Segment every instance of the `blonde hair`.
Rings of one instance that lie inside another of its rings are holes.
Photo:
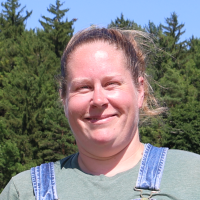
[[[142,76],[144,79],[144,100],[142,108],[142,115],[156,115],[161,113],[165,109],[159,107],[155,98],[151,91],[151,87],[147,79],[147,76],[145,72],[146,66],[146,55],[142,49],[142,44],[145,40],[150,42],[151,38],[150,39],[149,34],[141,31],[127,30],[121,30],[114,28],[101,28],[93,26],[77,33],[73,36],[67,45],[63,53],[61,60],[61,77],[62,77],[60,85],[61,85],[61,95],[63,99],[66,98],[67,84],[67,79],[68,73],[67,69],[68,67],[68,63],[70,59],[70,55],[73,53],[76,48],[84,44],[91,43],[97,41],[102,41],[107,42],[112,45],[114,45],[124,53],[127,64],[127,68],[129,69],[136,87],[138,86],[138,78]]]

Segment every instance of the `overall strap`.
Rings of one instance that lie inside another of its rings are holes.
[[[31,168],[31,173],[32,183],[36,200],[57,200],[58,198],[56,188],[55,176],[54,167],[54,163],[52,162],[48,163],[42,164],[39,166]]]
[[[164,148],[160,147],[160,148],[152,146],[151,144],[145,144],[145,148],[138,176],[135,189],[145,189],[155,191],[159,191],[160,187],[161,180],[164,168],[168,148]]]

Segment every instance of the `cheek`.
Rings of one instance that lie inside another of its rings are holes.
[[[127,90],[123,91],[123,90],[121,91],[117,91],[113,93],[108,94],[108,97],[111,104],[116,107],[124,109],[137,109],[137,96],[136,92],[130,90],[126,91]]]
[[[87,111],[89,104],[89,99],[90,99],[89,95],[82,95],[80,96],[76,95],[78,96],[69,97],[66,105],[65,114],[66,114],[68,119],[70,120],[70,118],[77,118],[77,116],[81,116],[85,114]]]

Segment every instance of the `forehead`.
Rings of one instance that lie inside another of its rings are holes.
[[[104,63],[112,62],[115,64],[115,62],[119,62],[124,65],[126,59],[122,50],[118,48],[114,45],[107,42],[101,41],[94,41],[96,42],[92,42],[84,44],[83,44],[77,47],[71,54],[68,61],[67,68],[68,73],[73,69],[75,65],[79,65],[81,69],[86,63],[89,67],[91,65],[89,64],[96,65],[102,64],[102,68]]]
[[[123,51],[114,44],[110,44],[109,42],[101,40],[96,40],[98,41],[93,41],[85,43],[82,44],[76,47],[73,52],[72,52],[70,57],[73,57],[75,53],[76,54],[85,53],[88,51],[92,51],[101,50],[102,53],[102,50],[105,51],[109,52],[109,54],[124,54]],[[96,55],[102,56],[106,54],[99,53],[99,54]]]

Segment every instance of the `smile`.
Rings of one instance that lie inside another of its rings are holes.
[[[98,116],[94,116],[86,118],[85,119],[90,122],[93,123],[101,123],[111,121],[109,120],[113,119],[113,117],[117,115],[114,114],[112,115],[108,115]]]

